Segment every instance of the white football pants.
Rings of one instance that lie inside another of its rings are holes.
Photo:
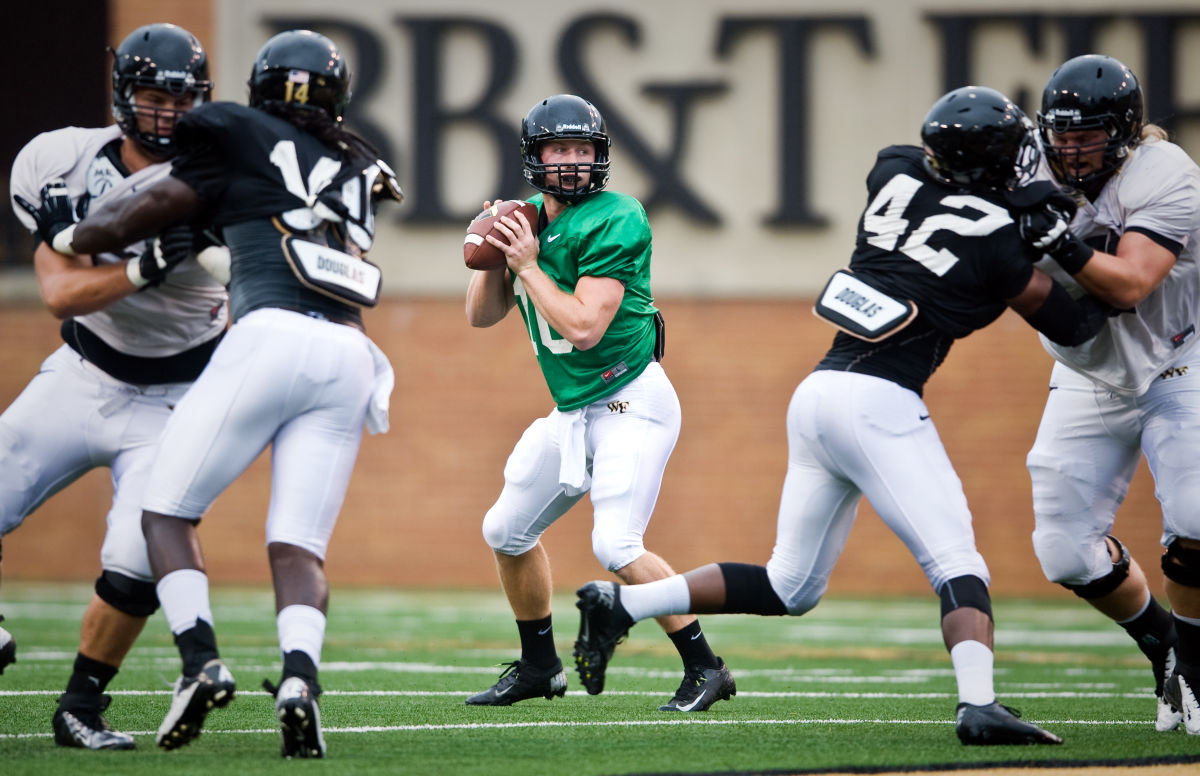
[[[505,486],[483,521],[483,534],[490,547],[503,554],[518,556],[533,548],[544,531],[583,497],[589,485],[594,512],[592,538],[593,552],[600,563],[611,572],[624,567],[644,554],[643,536],[657,500],[665,467],[677,440],[681,423],[681,411],[676,393],[660,364],[652,361],[641,375],[618,391],[585,408],[566,413],[556,409],[527,428],[508,459],[504,470]]]
[[[795,390],[786,415],[790,457],[779,509],[776,543],[766,569],[773,588],[793,616],[803,614],[818,604],[853,524],[860,498],[865,495],[882,519],[911,551],[935,591],[952,578],[973,574],[988,584],[991,579],[984,560],[975,547],[971,517],[960,481],[949,460],[924,403],[917,394],[890,381],[861,374],[823,370],[811,373]]]
[[[198,520],[222,491],[253,462],[269,443],[272,447],[272,482],[265,541],[296,545],[323,559],[343,500],[357,454],[374,378],[373,360],[366,335],[352,327],[313,318],[294,312],[274,308],[251,311],[234,324],[214,352],[212,359],[167,423],[142,505],[144,509],[165,515]]]
[[[188,382],[138,387],[115,379],[64,345],[46,359],[38,373],[0,418],[0,537],[13,530],[44,501],[95,467],[110,467],[114,494],[101,554],[101,567],[141,581],[153,581],[141,528],[141,500],[154,460],[158,438],[174,407],[188,389]]]
[[[1034,549],[1049,581],[1084,585],[1112,572],[1112,561],[1103,538],[1112,531],[1116,512],[1125,495],[1143,452],[1154,479],[1157,497],[1162,507],[1163,545],[1178,537],[1200,539],[1200,362],[1176,365],[1155,379],[1142,395],[1135,397],[1120,395],[1103,388],[1058,362],[1051,373],[1050,392],[1035,442],[1026,459],[1031,478],[1035,516]],[[1138,520],[1155,519],[1148,515],[1137,515]]]

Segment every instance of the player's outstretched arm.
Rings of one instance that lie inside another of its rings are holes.
[[[1034,267],[1030,279],[1022,293],[1005,302],[1032,326],[1057,344],[1068,346],[1079,345],[1091,338],[1105,325],[1112,308],[1088,295],[1075,299],[1049,275]]]
[[[177,178],[167,177],[133,196],[106,203],[77,224],[70,239],[70,249],[76,253],[94,253],[102,251],[116,251],[132,243],[160,233],[170,226],[187,220],[199,209],[200,200],[195,190]]]

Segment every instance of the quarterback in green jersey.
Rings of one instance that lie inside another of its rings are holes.
[[[504,469],[505,487],[484,518],[483,533],[496,558],[501,582],[514,613],[521,642],[521,658],[511,663],[495,685],[467,699],[469,705],[507,705],[530,698],[563,696],[567,680],[553,641],[550,602],[552,590],[549,559],[539,537],[589,491],[594,511],[592,549],[599,562],[626,584],[654,581],[674,574],[665,560],[644,548],[643,539],[680,426],[680,402],[661,365],[663,328],[650,291],[651,233],[645,211],[634,197],[605,190],[609,175],[609,142],[602,116],[591,103],[575,95],[550,96],[533,107],[523,121],[521,143],[525,178],[540,193],[529,200],[538,206],[539,224],[530,224],[519,211],[500,220],[508,242],[486,238],[507,256],[507,267],[475,271],[467,291],[466,312],[471,326],[491,327],[517,306],[526,325],[538,362],[556,406],[547,416],[535,420],[514,448]],[[683,682],[662,711],[702,711],[736,693],[735,681],[722,660],[713,654],[694,615],[668,615],[657,619],[678,649],[684,668]],[[587,692],[598,695],[604,682],[576,652],[576,667]]]

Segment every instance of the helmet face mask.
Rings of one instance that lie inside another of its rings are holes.
[[[522,122],[521,149],[525,178],[534,188],[566,202],[575,202],[606,187],[609,177],[609,140],[604,119],[593,104],[575,95],[559,94],[545,99],[533,107]],[[594,162],[544,163],[541,156],[544,143],[556,140],[588,140],[595,149]],[[556,176],[556,182],[552,184],[547,181],[549,175]]]
[[[935,102],[925,118],[921,134],[924,145],[926,169],[941,182],[974,191],[1012,189],[1033,175],[1040,161],[1041,153],[1034,125],[1014,103],[998,91],[986,87],[968,86],[951,91]]]
[[[212,83],[209,79],[207,56],[199,41],[189,32],[175,25],[159,23],[144,26],[131,33],[113,52],[113,115],[123,132],[154,158],[168,158],[174,154],[171,132],[178,117],[188,109],[206,101],[211,93]],[[147,101],[138,97],[145,94],[144,90],[160,91],[167,99]],[[192,98],[185,108],[178,106],[187,102],[178,99],[187,96]]]
[[[1037,115],[1049,167],[1060,182],[1081,189],[1103,184],[1124,162],[1129,152],[1140,140],[1143,118],[1143,99],[1138,80],[1126,66],[1111,57],[1099,55],[1084,55],[1069,60],[1058,68],[1049,80],[1043,93],[1041,110]],[[1063,137],[1067,133],[1102,131],[1095,141],[1088,137]],[[1083,158],[1099,152],[1101,156],[1097,165],[1083,165]],[[1087,144],[1075,143],[1082,138]]]
[[[327,37],[308,30],[290,30],[274,36],[262,46],[255,58],[249,81],[249,106],[260,107],[269,103],[286,104],[302,109],[324,111],[334,122],[341,122],[351,95],[349,69],[339,48]]]

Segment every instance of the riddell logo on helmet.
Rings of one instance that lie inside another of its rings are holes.
[[[587,131],[591,129],[591,127],[583,124],[575,123],[560,123],[556,125],[556,133],[560,133],[566,131]]]
[[[195,78],[193,74],[189,72],[178,70],[159,70],[156,75],[156,80],[160,81],[175,80],[182,80],[189,86],[195,82]]]
[[[1066,108],[1056,108],[1051,111],[1051,113],[1055,119],[1064,119],[1070,121],[1078,121],[1082,119],[1081,111],[1077,108],[1072,109]]]

